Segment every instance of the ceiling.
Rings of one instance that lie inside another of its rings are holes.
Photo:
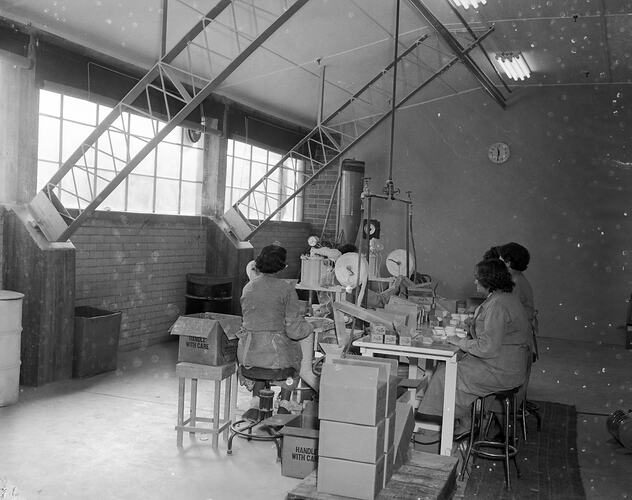
[[[325,118],[393,59],[396,0],[310,0],[218,87],[217,93],[257,109],[306,126],[313,126],[317,120],[322,70],[325,74],[323,109]],[[499,51],[521,51],[533,73],[530,79],[516,83],[511,86],[601,84],[629,83],[632,79],[632,0],[489,0],[477,9],[457,10],[479,36],[493,25],[493,31],[480,43],[491,58]],[[128,63],[148,69],[159,59],[161,54],[163,0],[4,0],[0,5],[0,16],[31,27],[35,31],[47,32]],[[209,79],[252,38],[254,32],[272,20],[272,14],[294,3],[290,0],[237,0],[205,32],[212,48],[213,62],[208,66],[208,54],[194,49],[173,61],[176,66],[191,67],[194,73]],[[398,72],[397,96],[405,95],[453,58],[454,53],[421,13],[407,0],[400,0],[399,52],[423,35],[429,35]],[[172,47],[218,0],[167,0],[166,49]],[[414,97],[414,101],[421,102],[482,88],[464,64],[455,64]],[[447,0],[422,0],[423,4],[447,27],[463,47],[473,40]],[[510,97],[481,50],[477,46],[471,53],[472,57],[505,96]],[[383,84],[386,96],[389,83],[386,79]],[[241,35],[235,36],[235,26]]]

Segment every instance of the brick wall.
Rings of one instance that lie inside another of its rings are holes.
[[[128,350],[160,342],[169,339],[168,329],[178,316],[184,312],[185,300],[186,274],[191,272],[198,273],[205,271],[206,235],[206,222],[204,218],[109,212],[97,212],[71,237],[76,249],[76,306],[88,305],[109,310],[123,311],[119,349]]]
[[[336,166],[332,166],[326,170],[308,186],[305,190],[303,214],[303,221],[312,225],[314,234],[320,237],[322,232],[329,205],[336,182],[338,174],[338,170]],[[323,235],[325,239],[335,239],[336,218],[337,210],[337,198],[334,197],[331,208],[325,231]]]
[[[254,248],[254,256],[256,257],[264,246],[271,244],[276,240],[288,251],[287,261],[288,265],[287,269],[278,274],[281,278],[298,279],[300,275],[301,264],[300,259],[301,255],[309,252],[309,247],[307,243],[307,238],[313,233],[311,224],[304,222],[300,223],[290,222],[276,222],[272,221],[268,223],[252,238],[251,243]]]

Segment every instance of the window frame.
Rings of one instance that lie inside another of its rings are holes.
[[[194,143],[189,140],[186,123],[183,122],[168,134],[136,168],[132,170],[110,196],[122,196],[122,206],[117,204],[114,209],[107,207],[108,196],[97,209],[103,211],[111,210],[125,212],[197,216],[201,215],[203,200],[203,187],[205,160],[205,145],[204,134]],[[68,151],[64,151],[65,129],[64,125],[69,124],[95,128],[114,106],[109,99],[86,98],[86,93],[61,86],[45,84],[39,88],[38,127],[41,116],[58,121],[57,138],[57,156],[56,161],[41,156],[42,138],[38,137],[37,163],[38,167],[37,186],[38,191],[51,178],[51,174],[43,174],[41,166],[57,167],[50,172],[59,170],[68,156],[75,150],[74,146]],[[134,202],[134,196],[130,189],[130,180],[138,179],[151,179],[152,190],[150,206],[129,208]],[[106,173],[105,177],[112,178],[114,169],[103,161],[95,151],[94,157],[89,164],[92,178],[88,189],[92,189],[92,199],[103,188],[99,186],[99,170]],[[79,121],[74,118],[70,118],[63,111],[68,98],[87,102],[94,106],[94,116],[87,120]],[[159,175],[159,151],[162,144],[176,145],[178,160],[173,169],[174,175]],[[177,203],[173,210],[159,210],[158,192],[160,181],[171,183],[177,181]],[[42,91],[59,95],[58,115],[52,114],[47,110],[42,111]],[[192,176],[183,176],[185,169],[184,161],[192,156],[185,154],[190,149],[193,153],[196,149],[199,163],[194,167],[199,170]],[[129,132],[131,123],[136,119],[150,121],[146,117],[127,112],[121,116]],[[184,205],[185,193],[196,192],[196,201],[193,210],[188,210],[189,206]],[[72,194],[62,191],[58,185],[55,192],[66,207],[68,197],[75,198]],[[151,174],[146,172],[138,172],[139,168],[151,156]],[[74,137],[73,142],[81,141],[87,136],[83,134],[80,138]],[[79,208],[73,201],[67,208],[72,209]],[[147,137],[135,132],[131,137]],[[127,149],[120,153],[120,157],[127,156]],[[116,192],[120,189],[124,190],[122,194]],[[178,136],[174,140],[174,133]],[[195,176],[196,180],[189,180]]]
[[[224,189],[225,209],[233,206],[243,195],[260,177],[253,179],[253,162],[261,164],[260,160],[253,160],[253,148],[266,150],[266,173],[280,161],[288,153],[257,141],[253,141],[234,133],[227,141],[226,154],[226,179]],[[300,192],[293,200],[274,216],[272,220],[286,222],[303,222],[303,199],[304,193]],[[249,163],[247,188],[234,186],[234,162],[235,158]],[[280,168],[281,177],[278,182],[279,191],[273,195],[279,198],[279,204],[290,196],[294,194],[295,190],[290,191],[286,182],[287,172],[291,171],[285,168]],[[234,152],[235,148],[231,146],[231,141],[240,143],[249,147],[249,158],[235,156]],[[295,186],[299,186],[298,177],[305,175],[305,160],[293,159],[292,161],[296,161],[299,169],[293,169]],[[270,163],[270,154],[278,155],[278,160]],[[267,192],[256,190],[261,195],[268,196]],[[242,214],[247,218],[251,218],[252,214]],[[288,218],[290,205],[292,213]]]

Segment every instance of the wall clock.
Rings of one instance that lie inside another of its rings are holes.
[[[505,162],[509,159],[510,155],[510,148],[506,143],[498,142],[497,143],[491,144],[488,149],[488,157],[490,161],[496,164],[500,164]]]
[[[200,139],[202,134],[199,130],[189,129],[187,129],[187,136],[189,140],[193,143],[197,143]]]

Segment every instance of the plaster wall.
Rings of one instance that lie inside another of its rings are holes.
[[[413,233],[419,271],[431,274],[438,283],[438,294],[447,297],[475,296],[474,266],[490,246],[515,240],[530,249],[532,259],[526,274],[533,287],[543,336],[623,344],[626,301],[632,291],[632,146],[629,139],[632,129],[632,86],[609,86],[545,87],[523,88],[514,91],[506,111],[477,90],[448,98],[404,108],[397,112],[393,179],[397,188],[411,191],[414,204]],[[365,161],[372,191],[381,193],[388,171],[388,123],[378,129],[349,154]],[[382,224],[382,239],[386,252],[405,246],[405,208],[399,202],[376,200],[372,209]],[[511,146],[511,158],[505,163],[496,166],[486,156],[490,144],[503,141]]]

